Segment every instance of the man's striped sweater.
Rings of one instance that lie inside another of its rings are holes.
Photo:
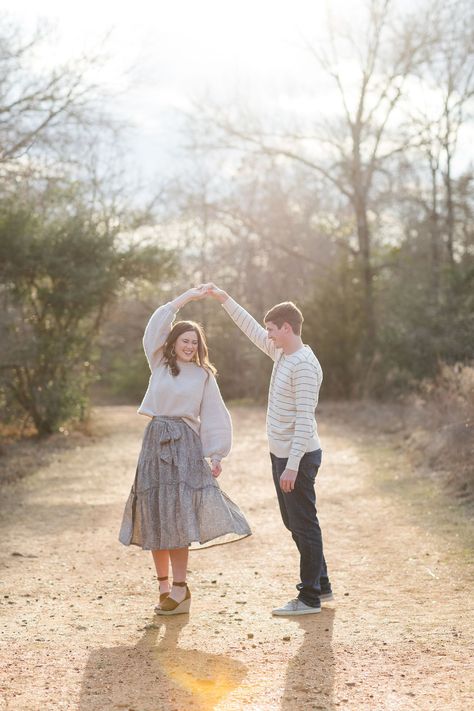
[[[290,355],[285,355],[268,337],[266,330],[244,309],[239,304],[229,297],[222,305],[237,325],[257,347],[273,359],[274,363],[269,389],[267,416],[267,432],[270,450],[275,456],[288,459],[287,468],[297,471],[301,458],[305,453],[319,449],[320,445],[315,417],[315,409],[317,405],[319,392],[323,376],[320,364],[310,347],[306,345]]]

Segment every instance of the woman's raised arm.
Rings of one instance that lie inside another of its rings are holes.
[[[188,290],[173,300],[161,306],[153,313],[146,326],[143,338],[143,346],[151,371],[159,363],[161,356],[160,350],[162,349],[170,330],[177,311],[190,301],[198,300],[204,297],[206,293],[201,287],[195,287]]]

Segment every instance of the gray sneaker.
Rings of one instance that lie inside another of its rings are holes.
[[[325,585],[321,592],[319,596],[321,603],[329,602],[334,601],[335,598],[332,589],[330,585]],[[295,586],[299,591],[303,589],[303,583],[299,583]]]
[[[321,603],[326,602],[333,601],[334,599],[334,595],[332,591],[326,591],[328,592],[323,592],[319,595]]]
[[[306,605],[304,602],[298,599],[291,600],[285,605],[279,608],[272,609],[272,615],[277,616],[291,616],[313,614],[321,612],[321,606],[314,607]]]

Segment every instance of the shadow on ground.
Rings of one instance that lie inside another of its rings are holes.
[[[223,655],[210,654],[197,650],[179,648],[179,635],[189,620],[181,617],[168,619],[164,622],[149,625],[143,636],[135,646],[122,646],[98,649],[90,654],[85,670],[82,684],[78,711],[103,711],[107,709],[121,709],[147,711],[182,711],[189,708],[199,711],[211,711],[223,699],[239,686],[246,675],[246,666]]]
[[[293,711],[297,708],[326,711],[332,711],[335,707],[334,693],[335,661],[332,646],[333,627],[335,615],[335,610],[331,608],[324,608],[321,614],[297,618],[297,622],[304,633],[303,642],[297,653],[289,663],[286,676],[284,692],[281,705],[281,711]]]

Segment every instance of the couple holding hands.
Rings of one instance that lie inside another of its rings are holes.
[[[124,545],[134,544],[152,552],[159,582],[160,600],[155,610],[158,615],[172,615],[190,612],[191,595],[186,579],[189,548],[233,541],[251,535],[250,527],[240,509],[219,487],[217,480],[232,443],[232,423],[215,378],[215,369],[210,362],[205,337],[200,325],[191,321],[174,321],[176,314],[186,303],[209,296],[219,301],[226,312],[251,341],[274,361],[268,395],[267,428],[273,477],[283,522],[290,531],[300,554],[300,581],[297,585],[298,597],[271,612],[282,616],[320,613],[322,602],[333,598],[324,556],[321,531],[316,512],[315,479],[321,460],[321,449],[315,420],[322,370],[314,352],[301,340],[302,312],[290,301],[272,307],[264,317],[265,328],[224,291],[210,283],[189,290],[156,310],[146,326],[142,344],[152,373],[147,390],[138,412],[151,418],[145,430],[134,482],[125,507],[119,538]],[[170,561],[173,575],[172,587],[168,582]]]

